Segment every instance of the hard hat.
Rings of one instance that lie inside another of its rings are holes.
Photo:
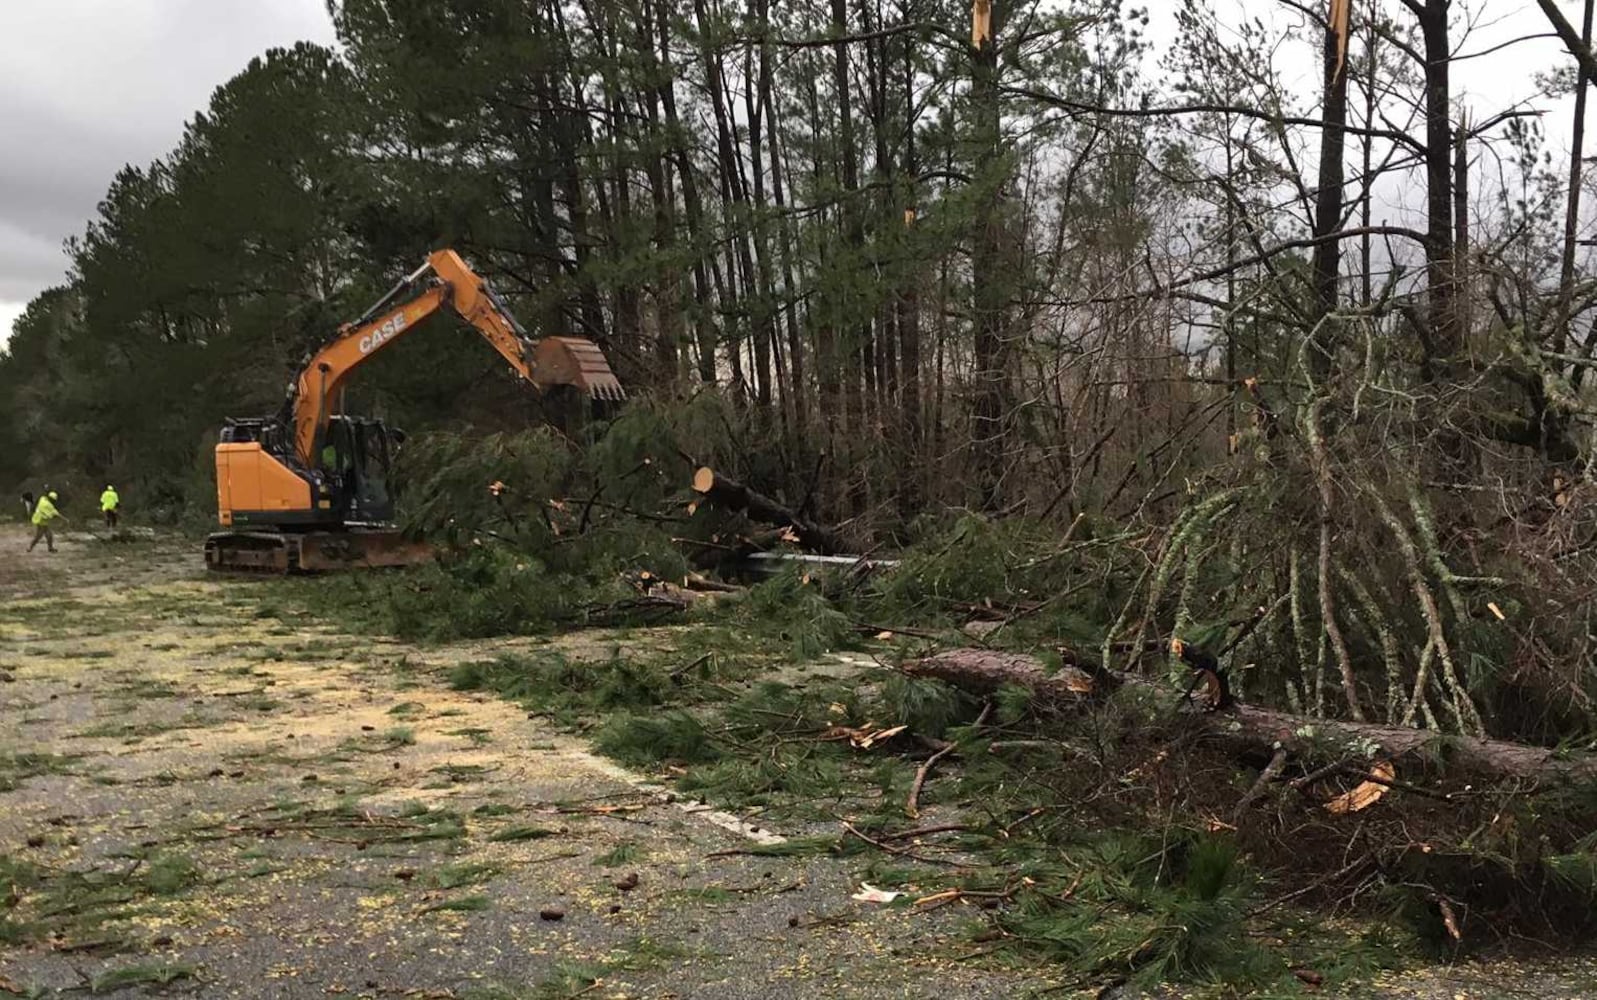
[[[113,485],[112,487],[109,483],[105,488],[107,490],[113,490]]]
[[[58,492],[51,490],[48,495],[51,500],[58,499]]]

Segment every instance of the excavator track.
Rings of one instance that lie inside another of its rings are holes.
[[[296,533],[263,531],[253,532],[238,531],[215,533],[207,538],[204,551],[207,568],[213,571],[276,575],[409,566],[425,563],[434,557],[433,548],[425,543],[406,538],[396,530],[374,530]]]

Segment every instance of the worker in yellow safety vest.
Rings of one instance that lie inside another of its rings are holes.
[[[113,486],[107,485],[100,498],[101,508],[104,518],[106,527],[113,530],[117,527],[119,516],[119,497]]]
[[[59,497],[56,491],[51,490],[40,496],[35,507],[31,520],[36,532],[27,550],[32,551],[41,539],[46,540],[49,553],[55,552],[51,524],[56,519],[67,520],[57,509],[55,502]]]

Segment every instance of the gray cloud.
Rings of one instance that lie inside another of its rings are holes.
[[[46,4],[7,4],[0,43],[0,165],[0,322],[9,319],[32,296],[63,279],[67,263],[61,251],[63,240],[82,231],[116,172],[126,163],[143,164],[172,150],[188,120],[206,105],[213,90],[268,48],[306,39],[330,44],[334,37],[323,0],[54,0]],[[7,321],[0,338],[10,334]]]

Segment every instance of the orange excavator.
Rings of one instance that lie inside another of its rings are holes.
[[[220,531],[207,538],[204,557],[209,568],[279,573],[412,564],[431,555],[425,544],[404,538],[393,525],[394,506],[388,487],[392,458],[402,436],[380,421],[333,412],[347,379],[365,362],[440,311],[448,309],[476,329],[522,377],[542,391],[554,386],[572,386],[599,400],[621,400],[625,394],[598,346],[587,339],[568,337],[531,338],[511,314],[502,298],[452,250],[438,250],[358,318],[346,325],[308,359],[291,385],[279,417],[227,420],[215,452]]]

